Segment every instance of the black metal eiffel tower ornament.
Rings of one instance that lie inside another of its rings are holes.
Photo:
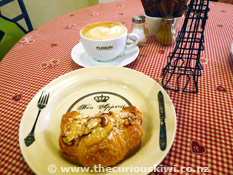
[[[178,36],[176,40],[176,45],[173,52],[168,55],[167,60],[167,65],[163,68],[162,77],[162,84],[165,89],[169,89],[175,91],[179,91],[181,82],[184,85],[183,92],[194,93],[198,93],[198,79],[202,74],[203,67],[200,62],[200,55],[204,48],[204,32],[206,21],[208,17],[207,15],[209,10],[209,0],[191,0],[189,4],[185,14],[185,19],[181,31],[178,32]],[[170,84],[174,85],[171,88]]]

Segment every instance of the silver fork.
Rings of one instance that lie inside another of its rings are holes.
[[[37,106],[39,109],[36,119],[30,133],[28,135],[24,140],[27,147],[31,145],[35,140],[35,138],[34,133],[37,121],[39,117],[41,110],[46,107],[46,106],[48,102],[49,97],[49,93],[47,93],[44,91],[42,91],[41,95],[38,101]]]

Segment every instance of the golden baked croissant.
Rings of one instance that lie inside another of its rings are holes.
[[[62,118],[61,125],[61,133],[59,139],[59,144],[62,151],[68,156],[73,159],[77,160],[84,166],[93,167],[100,164],[103,167],[112,166],[124,159],[125,156],[129,151],[140,143],[143,134],[142,125],[142,116],[140,111],[134,106],[130,106],[124,108],[119,112],[99,113],[94,116],[88,116],[75,111],[64,114]]]

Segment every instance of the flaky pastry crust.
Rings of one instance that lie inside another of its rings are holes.
[[[78,161],[84,166],[93,167],[100,164],[102,168],[103,167],[113,166],[120,161],[124,159],[128,151],[140,144],[141,139],[143,134],[142,125],[142,116],[140,111],[134,106],[124,107],[120,112],[99,113],[94,116],[87,116],[78,112],[74,111],[64,114],[62,118],[61,125],[61,133],[59,139],[59,144],[62,151],[65,154],[69,157]]]

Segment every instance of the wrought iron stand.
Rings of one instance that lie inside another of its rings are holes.
[[[209,10],[209,0],[191,0],[186,12],[184,22],[181,31],[178,32],[178,36],[176,41],[176,45],[173,52],[168,55],[167,60],[167,65],[163,68],[162,79],[162,84],[165,89],[169,89],[175,91],[179,91],[179,85],[182,80],[184,84],[183,92],[194,93],[198,93],[198,79],[202,74],[203,67],[200,62],[200,55],[202,50],[204,50],[204,32],[206,21],[208,17],[207,14]],[[175,84],[175,86],[171,87],[170,84]]]

